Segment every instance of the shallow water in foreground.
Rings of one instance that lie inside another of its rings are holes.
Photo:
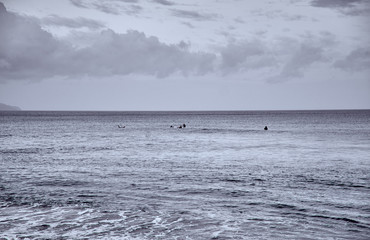
[[[39,239],[368,239],[370,232],[370,111],[289,111],[285,112],[0,112],[0,238]],[[175,128],[184,122],[188,127],[181,129]],[[127,128],[118,128],[117,124],[124,124]],[[265,125],[270,126],[268,131],[262,130]]]

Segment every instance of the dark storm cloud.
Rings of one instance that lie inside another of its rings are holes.
[[[164,0],[153,0],[153,2],[168,6],[171,6],[176,4],[170,1]]]
[[[143,33],[136,31],[130,31],[124,34],[118,34],[110,30],[105,30],[95,37],[93,45],[80,49],[75,49],[70,45],[56,39],[49,33],[45,31],[34,21],[30,21],[26,18],[10,13],[0,6],[0,80],[4,81],[12,79],[40,79],[55,76],[79,76],[83,75],[98,76],[124,75],[131,74],[144,74],[165,77],[173,73],[192,74],[203,74],[213,70],[213,63],[216,55],[199,52],[190,52],[186,44],[170,45],[161,42],[155,37],[148,37]]]
[[[182,10],[176,9],[172,9],[174,10],[171,10],[173,16],[190,19],[198,21],[206,21],[215,20],[218,16],[215,14],[200,13],[196,11]]]
[[[50,15],[50,16],[43,18],[40,20],[41,24],[47,25],[51,25],[60,26],[71,28],[81,28],[85,27],[91,29],[96,29],[105,28],[104,24],[99,21],[94,20],[92,19],[82,18],[82,17],[74,19],[61,17],[56,15]]]

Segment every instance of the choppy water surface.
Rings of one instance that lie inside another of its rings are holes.
[[[368,239],[370,231],[370,111],[292,111],[288,112],[0,112],[0,238],[57,239]],[[182,129],[176,127],[184,123],[188,126]],[[117,128],[118,124],[124,124],[127,128]],[[265,125],[270,126],[268,131],[262,130]]]

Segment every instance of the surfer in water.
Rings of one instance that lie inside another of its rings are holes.
[[[268,127],[266,126],[265,125],[264,130],[268,130]]]

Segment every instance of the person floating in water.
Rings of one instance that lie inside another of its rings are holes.
[[[268,127],[266,126],[265,125],[264,130],[268,130]]]
[[[186,126],[185,122],[183,125],[183,128],[187,127]]]

